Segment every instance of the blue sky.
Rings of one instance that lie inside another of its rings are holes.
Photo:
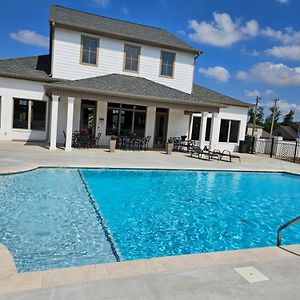
[[[55,1],[41,0],[12,0],[2,2],[0,14],[0,59],[35,55],[49,52],[47,48],[49,7],[51,3],[97,14],[125,20],[164,28],[168,30],[204,52],[197,60],[195,81],[204,86],[248,102],[254,102],[256,95],[262,96],[261,102],[266,108],[271,105],[274,98],[280,98],[279,107],[284,114],[291,109],[295,110],[297,119],[300,120],[300,24],[299,20],[300,0],[253,0],[249,1],[239,0],[185,0],[157,0],[145,1],[133,0],[129,1],[109,0],[59,0]]]

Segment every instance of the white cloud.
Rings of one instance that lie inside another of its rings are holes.
[[[267,54],[273,56],[277,58],[293,60],[298,61],[300,61],[300,45],[296,45],[292,46],[286,46],[274,47],[265,51],[266,53]]]
[[[287,27],[282,30],[276,30],[270,27],[260,28],[258,22],[254,19],[243,23],[240,19],[233,19],[228,13],[213,13],[214,20],[210,22],[206,21],[199,22],[196,20],[188,20],[188,28],[192,31],[189,35],[189,38],[197,42],[214,46],[223,47],[228,47],[240,41],[259,36],[265,37],[281,43],[285,45],[300,45],[300,31],[296,31],[291,27]],[[253,52],[254,56],[259,53]],[[289,3],[287,1],[283,0],[285,3]]]
[[[263,96],[268,97],[273,97],[277,94],[272,90],[268,89],[263,93]]]
[[[277,105],[279,109],[283,115],[288,113],[290,110],[294,110],[296,115],[300,113],[300,105],[292,102],[288,102],[287,100],[283,99],[282,100],[280,99],[277,103]],[[265,104],[268,107],[272,107],[274,104],[274,102],[269,102]]]
[[[248,78],[249,77],[247,72],[243,71],[238,71],[236,75],[236,78],[240,80],[247,80]]]
[[[123,14],[127,15],[129,13],[129,9],[127,7],[123,6],[122,9]]]
[[[277,0],[277,2],[279,2],[281,4],[289,4],[289,0]]]
[[[239,41],[247,38],[256,36],[258,34],[259,30],[258,24],[256,20],[251,20],[242,25],[240,20],[233,21],[230,15],[226,13],[213,13],[214,21],[212,22],[203,21],[199,23],[195,20],[189,20],[189,28],[195,32],[189,34],[189,37],[193,40],[198,42],[215,46],[223,47],[227,47]]]
[[[258,90],[249,91],[251,90],[245,90],[244,93],[246,97],[251,98],[256,98],[254,97],[259,96],[260,98],[261,94]]]
[[[259,63],[253,66],[247,71],[238,71],[235,78],[242,80],[257,81],[265,83],[271,85],[284,87],[285,86],[300,86],[300,67],[290,67],[284,64],[274,64],[271,62],[266,62],[262,63]]]
[[[108,4],[109,6],[110,0],[91,0],[91,1],[90,3],[95,6],[99,6],[104,8],[104,6],[105,8]]]
[[[275,30],[269,27],[268,27],[261,31],[261,35],[265,36],[274,40],[278,41],[283,44],[293,44],[291,45],[299,44],[300,42],[300,31],[296,31],[291,27],[287,27],[283,30]]]
[[[224,67],[218,66],[214,66],[216,67],[210,67],[206,69],[201,67],[199,69],[199,73],[204,74],[206,77],[215,79],[216,80],[219,82],[226,82],[228,81],[230,77],[230,73]]]
[[[186,31],[184,30],[178,30],[177,33],[181,35],[185,35],[184,36],[186,35]]]
[[[270,98],[270,97],[274,97],[276,95],[274,91],[269,89],[268,89],[263,92],[261,92],[255,89],[256,90],[249,91],[251,90],[244,90],[244,93],[246,97],[251,98],[256,98],[256,96]]]
[[[17,32],[14,32],[10,33],[10,37],[14,40],[18,41],[19,42],[31,45],[48,48],[49,46],[49,42],[48,37],[38,34],[34,31],[31,31],[26,29],[22,29]]]

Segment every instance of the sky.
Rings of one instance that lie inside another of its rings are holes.
[[[203,50],[204,54],[198,57],[195,72],[195,82],[206,87],[247,102],[254,103],[257,95],[261,97],[260,104],[264,106],[266,114],[274,99],[280,99],[277,104],[283,115],[291,109],[295,110],[296,119],[300,121],[300,25],[299,18],[300,4],[299,0],[187,0],[129,0],[125,1],[115,0],[58,0],[54,1],[44,0],[15,0],[7,1],[1,0],[0,20],[0,59],[29,56],[48,53],[48,44],[49,28],[48,21],[50,4],[55,4],[79,10],[132,22],[164,28],[198,49]]]

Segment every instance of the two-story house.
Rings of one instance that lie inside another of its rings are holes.
[[[195,62],[201,52],[163,29],[123,21],[95,15],[57,6],[51,6],[50,19],[50,43],[49,54],[42,56],[0,60],[0,140],[48,141],[51,149],[56,149],[58,144],[65,144],[65,149],[70,151],[72,144],[72,132],[88,127],[94,134],[101,133],[100,145],[107,145],[111,135],[128,135],[151,136],[150,147],[163,148],[166,138],[185,135],[200,142],[200,146],[207,145],[212,148],[235,150],[240,140],[244,140],[246,127],[248,104],[205,88],[194,83]]]

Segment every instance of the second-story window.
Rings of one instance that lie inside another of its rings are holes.
[[[97,38],[85,36],[82,36],[81,39],[81,63],[85,64],[94,65],[96,66],[98,62],[97,58],[98,58],[99,39]]]
[[[161,51],[161,64],[160,75],[163,76],[169,77],[173,77],[174,73],[174,67],[175,57],[175,53],[171,52],[163,51]]]
[[[124,70],[129,71],[138,72],[139,66],[140,47],[131,45],[125,45],[124,48]]]

